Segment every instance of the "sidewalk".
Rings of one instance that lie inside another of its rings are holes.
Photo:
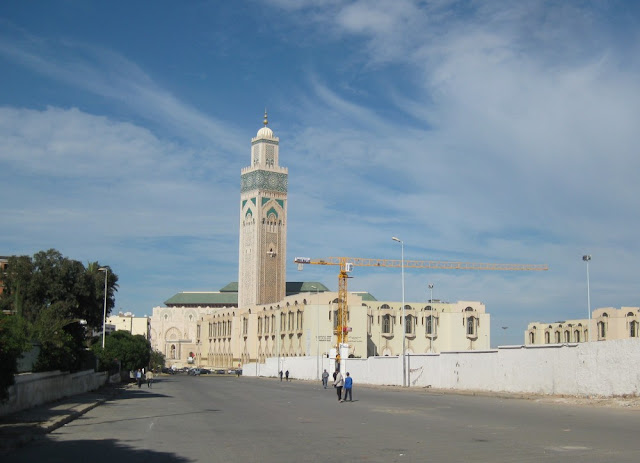
[[[0,417],[0,455],[25,444],[66,424],[118,394],[127,385],[117,385],[115,386],[106,386],[94,391],[70,397],[5,416]]]

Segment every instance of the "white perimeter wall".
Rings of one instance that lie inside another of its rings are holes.
[[[107,373],[90,370],[73,373],[63,372],[56,371],[15,375],[15,384],[8,388],[9,396],[8,400],[0,405],[0,417],[5,415],[70,396],[94,390],[104,385],[107,379]]]
[[[640,396],[640,339],[626,339],[611,341],[574,344],[563,344],[540,346],[506,346],[488,351],[445,352],[438,354],[414,354],[408,357],[409,383],[411,387],[431,387],[445,389],[566,395],[594,395],[607,397],[626,395]],[[400,357],[372,357],[367,359],[347,359],[342,371],[350,373],[356,383],[383,385],[402,385],[402,363]],[[333,360],[314,357],[280,357],[280,366],[284,372],[288,369],[292,378],[308,380],[316,380],[323,369],[333,372]],[[277,376],[279,361],[275,358],[269,358],[265,364],[248,363],[243,365],[243,376]]]

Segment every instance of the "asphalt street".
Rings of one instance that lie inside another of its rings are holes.
[[[359,462],[601,462],[605,461],[636,462],[640,457],[640,440],[636,437],[640,424],[640,413],[636,410],[551,404],[539,401],[509,398],[448,394],[426,390],[358,386],[355,377],[354,402],[339,403],[334,388],[323,389],[319,382],[283,381],[259,378],[240,378],[230,375],[196,377],[178,375],[159,378],[152,388],[132,388],[36,441],[3,456],[5,462],[58,462],[81,461],[104,462],[135,461],[166,462],[325,462],[340,461]]]

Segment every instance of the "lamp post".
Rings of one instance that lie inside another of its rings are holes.
[[[433,303],[433,290],[434,286],[431,282],[430,284],[429,282],[428,287],[430,291],[430,303]]]
[[[587,280],[587,292],[588,314],[588,331],[587,335],[588,337],[588,341],[591,341],[592,334],[591,325],[591,320],[590,297],[590,293],[589,270],[589,263],[591,259],[591,255],[583,255],[582,259],[586,262]]]
[[[310,287],[315,290],[316,300],[316,313],[317,317],[316,324],[316,338],[317,344],[316,348],[317,366],[317,380],[320,379],[320,365],[319,342],[319,308],[317,299],[318,295],[318,289],[314,284]]]
[[[402,296],[402,350],[403,382],[403,387],[406,387],[406,365],[405,356],[406,348],[405,350],[406,340],[406,328],[405,305],[405,293],[404,270],[404,242],[396,237],[392,237],[392,240],[401,243],[401,260]]]
[[[107,294],[107,283],[108,271],[108,267],[100,267],[98,270],[105,273],[104,288],[104,294],[103,317],[102,340],[102,348],[105,349],[105,339],[106,317]]]

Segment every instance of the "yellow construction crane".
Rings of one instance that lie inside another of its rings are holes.
[[[357,258],[351,257],[331,257],[324,259],[314,259],[303,257],[297,257],[293,260],[300,267],[305,264],[318,265],[335,265],[340,266],[340,272],[338,276],[338,314],[334,333],[337,337],[337,348],[338,356],[340,351],[339,346],[347,343],[349,329],[347,325],[347,279],[354,266],[383,267],[396,267],[429,269],[468,270],[518,271],[548,271],[548,266],[544,264],[515,264],[493,263],[478,263],[447,261],[430,261],[387,259]]]

